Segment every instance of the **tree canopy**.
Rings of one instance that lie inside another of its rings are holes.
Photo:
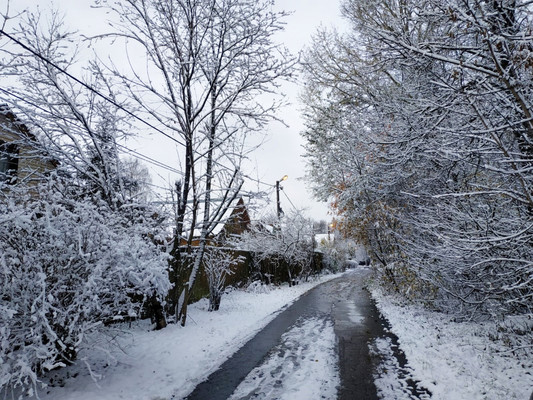
[[[305,95],[307,128],[304,134],[311,175],[319,195],[333,199],[333,206],[341,217],[340,227],[366,244],[383,275],[395,289],[440,308],[468,315],[489,315],[496,318],[508,313],[531,312],[532,246],[532,99],[531,6],[529,2],[500,0],[490,1],[418,1],[400,0],[356,1],[348,0],[343,2],[343,14],[351,22],[351,30],[343,35],[333,32],[319,32],[305,58],[307,84]]]

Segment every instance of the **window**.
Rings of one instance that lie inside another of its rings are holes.
[[[18,148],[16,144],[11,143],[7,143],[0,141],[0,182],[4,182],[10,184],[16,183],[16,179],[18,167]]]

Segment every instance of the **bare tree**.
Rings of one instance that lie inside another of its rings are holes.
[[[129,0],[119,3],[103,1],[120,19],[113,25],[118,31],[112,35],[114,40],[123,39],[128,46],[129,56],[138,50],[144,55],[143,63],[130,62],[130,71],[122,71],[114,65],[110,67],[115,75],[122,79],[124,87],[138,103],[146,118],[154,121],[180,145],[182,177],[176,186],[178,201],[171,278],[175,286],[170,295],[169,303],[181,324],[185,324],[188,300],[203,258],[208,236],[236,197],[243,183],[241,161],[247,150],[245,140],[249,134],[260,130],[266,122],[274,118],[279,102],[266,100],[265,94],[275,92],[278,80],[289,78],[294,61],[281,46],[273,41],[272,36],[282,28],[281,19],[285,14],[273,12],[269,1],[233,0]],[[194,259],[192,268],[186,267],[182,259],[183,251]],[[193,236],[199,231],[199,241],[193,250]]]

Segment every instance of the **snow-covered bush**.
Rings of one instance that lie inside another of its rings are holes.
[[[323,262],[325,267],[333,271],[339,272],[343,269],[346,258],[345,254],[336,246],[336,242],[332,241],[327,241],[323,239],[321,243],[319,243],[319,249],[323,254]]]
[[[151,224],[143,218],[142,213],[130,209],[128,218],[122,213],[111,211],[106,203],[97,204],[87,201],[68,201],[55,193],[24,204],[8,201],[0,214],[0,390],[7,392],[10,387],[27,386],[29,395],[33,392],[42,374],[52,369],[73,363],[79,350],[84,346],[86,335],[103,324],[139,316],[145,300],[154,296],[162,299],[169,287],[166,266],[166,255],[154,242],[148,230]]]
[[[236,256],[229,250],[225,248],[207,247],[205,255],[204,253],[203,263],[209,286],[209,311],[216,311],[219,309],[222,296],[223,295],[226,283],[226,277],[233,274],[232,266],[237,265],[244,257]]]
[[[251,293],[259,294],[264,293],[269,293],[270,291],[270,287],[262,282],[261,280],[254,280],[249,283],[246,288],[246,292]]]
[[[311,220],[307,219],[299,212],[293,212],[280,221],[273,217],[272,225],[264,224],[258,224],[251,231],[243,233],[238,242],[237,246],[252,253],[257,272],[262,280],[268,283],[279,283],[279,281],[287,281],[291,284],[296,283],[299,279],[308,277],[312,271],[314,249],[313,238],[313,226]],[[269,265],[268,271],[261,271],[261,264]]]
[[[323,255],[323,263],[325,268],[336,272],[344,270],[347,266],[349,262],[358,264],[362,263],[366,264],[368,257],[363,246],[357,245],[354,240],[341,238],[336,236],[335,240],[331,240],[331,241],[324,239],[318,244],[318,249]]]

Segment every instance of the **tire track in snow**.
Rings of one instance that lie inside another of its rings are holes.
[[[326,399],[335,399],[340,381],[337,363],[336,341],[332,321],[328,318],[315,318],[301,319],[290,329],[282,335],[280,344],[273,349],[262,364],[252,370],[231,396],[230,400],[266,399],[271,400]]]

